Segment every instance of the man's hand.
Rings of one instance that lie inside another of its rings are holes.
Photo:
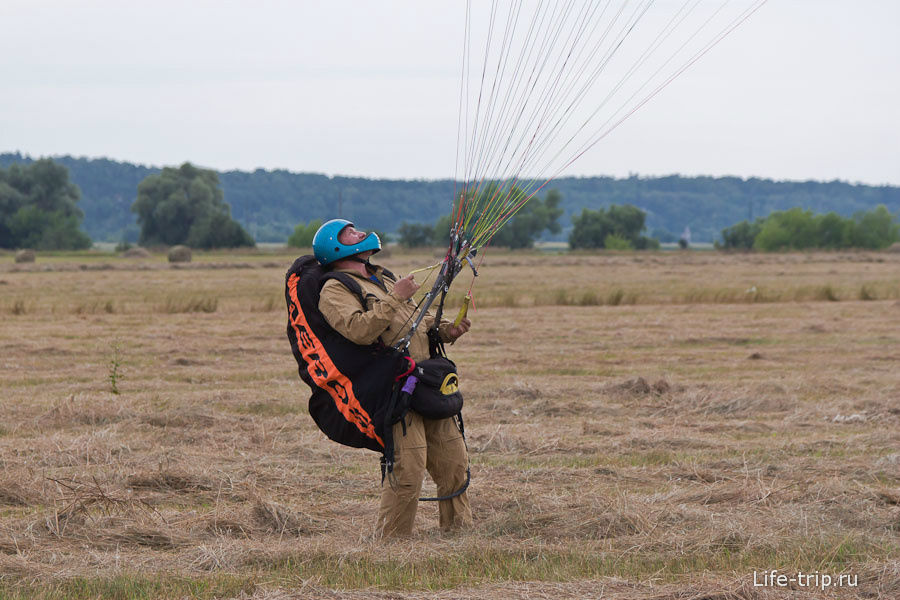
[[[393,294],[402,300],[406,300],[410,299],[420,286],[415,282],[413,273],[399,280],[394,284],[393,290]]]
[[[447,328],[446,333],[450,339],[451,343],[455,341],[469,330],[471,326],[471,321],[465,317],[458,326],[451,326]]]

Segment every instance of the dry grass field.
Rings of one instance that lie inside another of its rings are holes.
[[[437,529],[437,506],[421,504],[416,537],[389,543],[372,537],[380,474],[377,455],[329,443],[313,425],[285,334],[283,277],[293,255],[261,252],[204,254],[176,269],[161,256],[134,260],[94,254],[39,256],[35,264],[16,265],[9,254],[0,257],[0,598],[580,598],[645,599],[900,598],[900,255],[884,253],[725,255],[708,252],[593,254],[488,253],[476,285],[472,332],[450,349],[460,368],[473,477],[470,494],[477,526],[471,531],[446,536]],[[399,274],[435,261],[434,255],[394,253],[381,261]],[[465,274],[454,290],[454,305],[471,279]],[[795,579],[781,588],[771,570]]]

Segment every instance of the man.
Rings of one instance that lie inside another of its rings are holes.
[[[320,293],[319,310],[330,326],[352,343],[368,346],[378,341],[390,347],[404,337],[412,323],[416,304],[410,299],[419,287],[412,274],[396,281],[385,276],[383,268],[369,263],[369,258],[382,248],[377,235],[357,230],[351,222],[335,218],[321,226],[314,238],[313,247],[316,258],[326,269],[348,273],[357,278],[369,309],[363,310],[359,300],[345,285],[334,279],[327,280]],[[403,422],[393,426],[394,452],[393,481],[383,487],[375,533],[385,536],[409,536],[412,532],[425,469],[436,483],[438,496],[450,495],[465,485],[468,459],[464,441],[454,419],[430,420],[410,409]],[[445,531],[472,525],[472,516],[466,492],[457,497],[439,502],[440,525]],[[433,326],[435,316],[429,312],[411,339],[409,346],[410,357],[416,362],[430,358],[427,331]],[[469,330],[471,322],[464,318],[458,326],[442,319],[438,332],[443,341],[452,343]]]

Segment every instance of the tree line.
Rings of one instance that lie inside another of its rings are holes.
[[[567,238],[571,249],[658,249],[660,245],[658,241],[644,235],[646,213],[634,206],[628,204],[595,210],[583,209],[581,214],[572,218],[573,226]],[[558,219],[564,214],[560,206],[563,197],[557,189],[551,189],[543,198],[537,197],[525,204],[490,240],[492,246],[514,249],[531,248],[544,232],[559,233],[562,229]],[[451,216],[445,214],[433,224],[402,223],[398,230],[398,244],[408,248],[426,246],[443,246],[449,242]],[[514,197],[518,194],[514,190],[509,194]],[[490,190],[482,193],[490,195]]]
[[[845,218],[884,204],[891,213],[900,213],[900,187],[853,184],[844,182],[788,181],[731,177],[563,177],[552,183],[562,196],[559,234],[544,230],[542,239],[566,241],[574,225],[572,218],[580,215],[583,209],[596,210],[629,204],[645,212],[646,236],[665,242],[676,242],[684,229],[689,226],[694,240],[713,242],[724,228],[798,206],[822,215],[832,211]],[[253,171],[225,171],[217,174],[232,216],[258,242],[285,242],[297,223],[340,216],[380,231],[396,232],[401,222],[433,225],[437,216],[449,213],[455,183],[451,180],[384,180],[260,169]],[[149,175],[157,174],[163,169],[113,161],[62,156],[53,160],[69,169],[71,181],[81,189],[80,209],[84,212],[83,229],[93,240],[138,242],[141,228],[132,210],[138,184]],[[14,153],[0,154],[0,167],[35,162],[31,158]]]
[[[256,245],[253,237],[233,216],[217,172],[186,163],[177,168],[168,167],[145,176],[137,185],[137,197],[128,208],[135,214],[139,229],[136,241],[147,246],[185,244],[199,249]],[[92,240],[80,228],[84,214],[79,205],[83,198],[79,187],[70,181],[67,167],[47,159],[0,168],[0,248],[30,248],[46,250],[88,248]],[[833,211],[821,215],[798,207],[773,212],[764,218],[742,221],[721,230],[721,241],[715,242],[718,248],[768,251],[817,248],[884,248],[900,240],[900,224],[885,204],[879,206],[844,217]],[[659,248],[659,233],[646,234],[649,212],[629,202],[595,209],[585,208],[569,217],[572,226],[564,228],[559,219],[565,215],[565,197],[557,188],[528,202],[491,240],[493,247],[529,248],[543,236],[560,234],[565,228],[570,248],[649,249]],[[450,228],[450,216],[446,214],[431,223],[403,220],[396,231],[396,240],[405,247],[447,244]],[[299,221],[287,238],[289,246],[308,247],[322,220]],[[364,220],[360,225],[377,231],[384,242],[390,237]]]
[[[766,217],[751,221],[745,220],[721,231],[722,241],[715,244],[717,248],[732,250],[751,250],[774,251],[816,249],[845,249],[849,248],[872,249],[882,249],[900,241],[900,226],[895,218],[883,204],[872,210],[858,212],[848,219],[834,212],[815,214],[810,210],[795,208],[785,211],[775,211]]]
[[[183,244],[196,248],[211,248],[255,246],[253,238],[232,218],[216,173],[186,163],[177,168],[168,168],[144,178],[137,186],[137,198],[131,206],[140,224],[139,242],[146,246],[167,246]],[[80,229],[84,214],[77,205],[81,197],[80,189],[70,181],[67,168],[47,158],[26,165],[14,164],[7,169],[0,168],[0,248],[25,248],[43,250],[68,250],[90,248],[92,239]]]
[[[784,251],[814,249],[884,249],[900,241],[900,225],[897,218],[882,205],[870,211],[860,211],[851,218],[843,218],[833,212],[822,215],[798,208],[776,212],[752,222],[745,220],[721,231],[721,240],[714,243],[716,249],[727,250]],[[567,240],[570,249],[651,250],[661,248],[659,239],[644,235],[646,213],[637,207],[626,204],[597,210],[583,209],[581,214],[572,218],[573,226]],[[511,249],[531,248],[544,231],[558,231],[561,212],[558,208],[561,197],[557,190],[551,190],[544,199],[534,198],[501,229],[492,241],[492,245]],[[401,223],[395,240],[405,248],[444,246],[449,242],[450,216],[446,214],[433,224]],[[299,248],[309,247],[321,221],[315,221],[306,225],[302,223],[297,226],[288,244]],[[680,237],[679,244],[683,249],[689,246],[689,240]]]

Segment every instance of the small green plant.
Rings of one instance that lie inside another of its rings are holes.
[[[122,363],[120,347],[120,342],[117,340],[111,344],[112,354],[109,364],[109,370],[108,377],[110,384],[110,391],[114,394],[118,395],[120,392],[118,388],[118,382],[123,376],[120,370]]]
[[[625,237],[614,234],[608,234],[604,239],[604,247],[608,250],[617,250],[621,251],[634,249],[634,247],[630,240],[626,239]]]

